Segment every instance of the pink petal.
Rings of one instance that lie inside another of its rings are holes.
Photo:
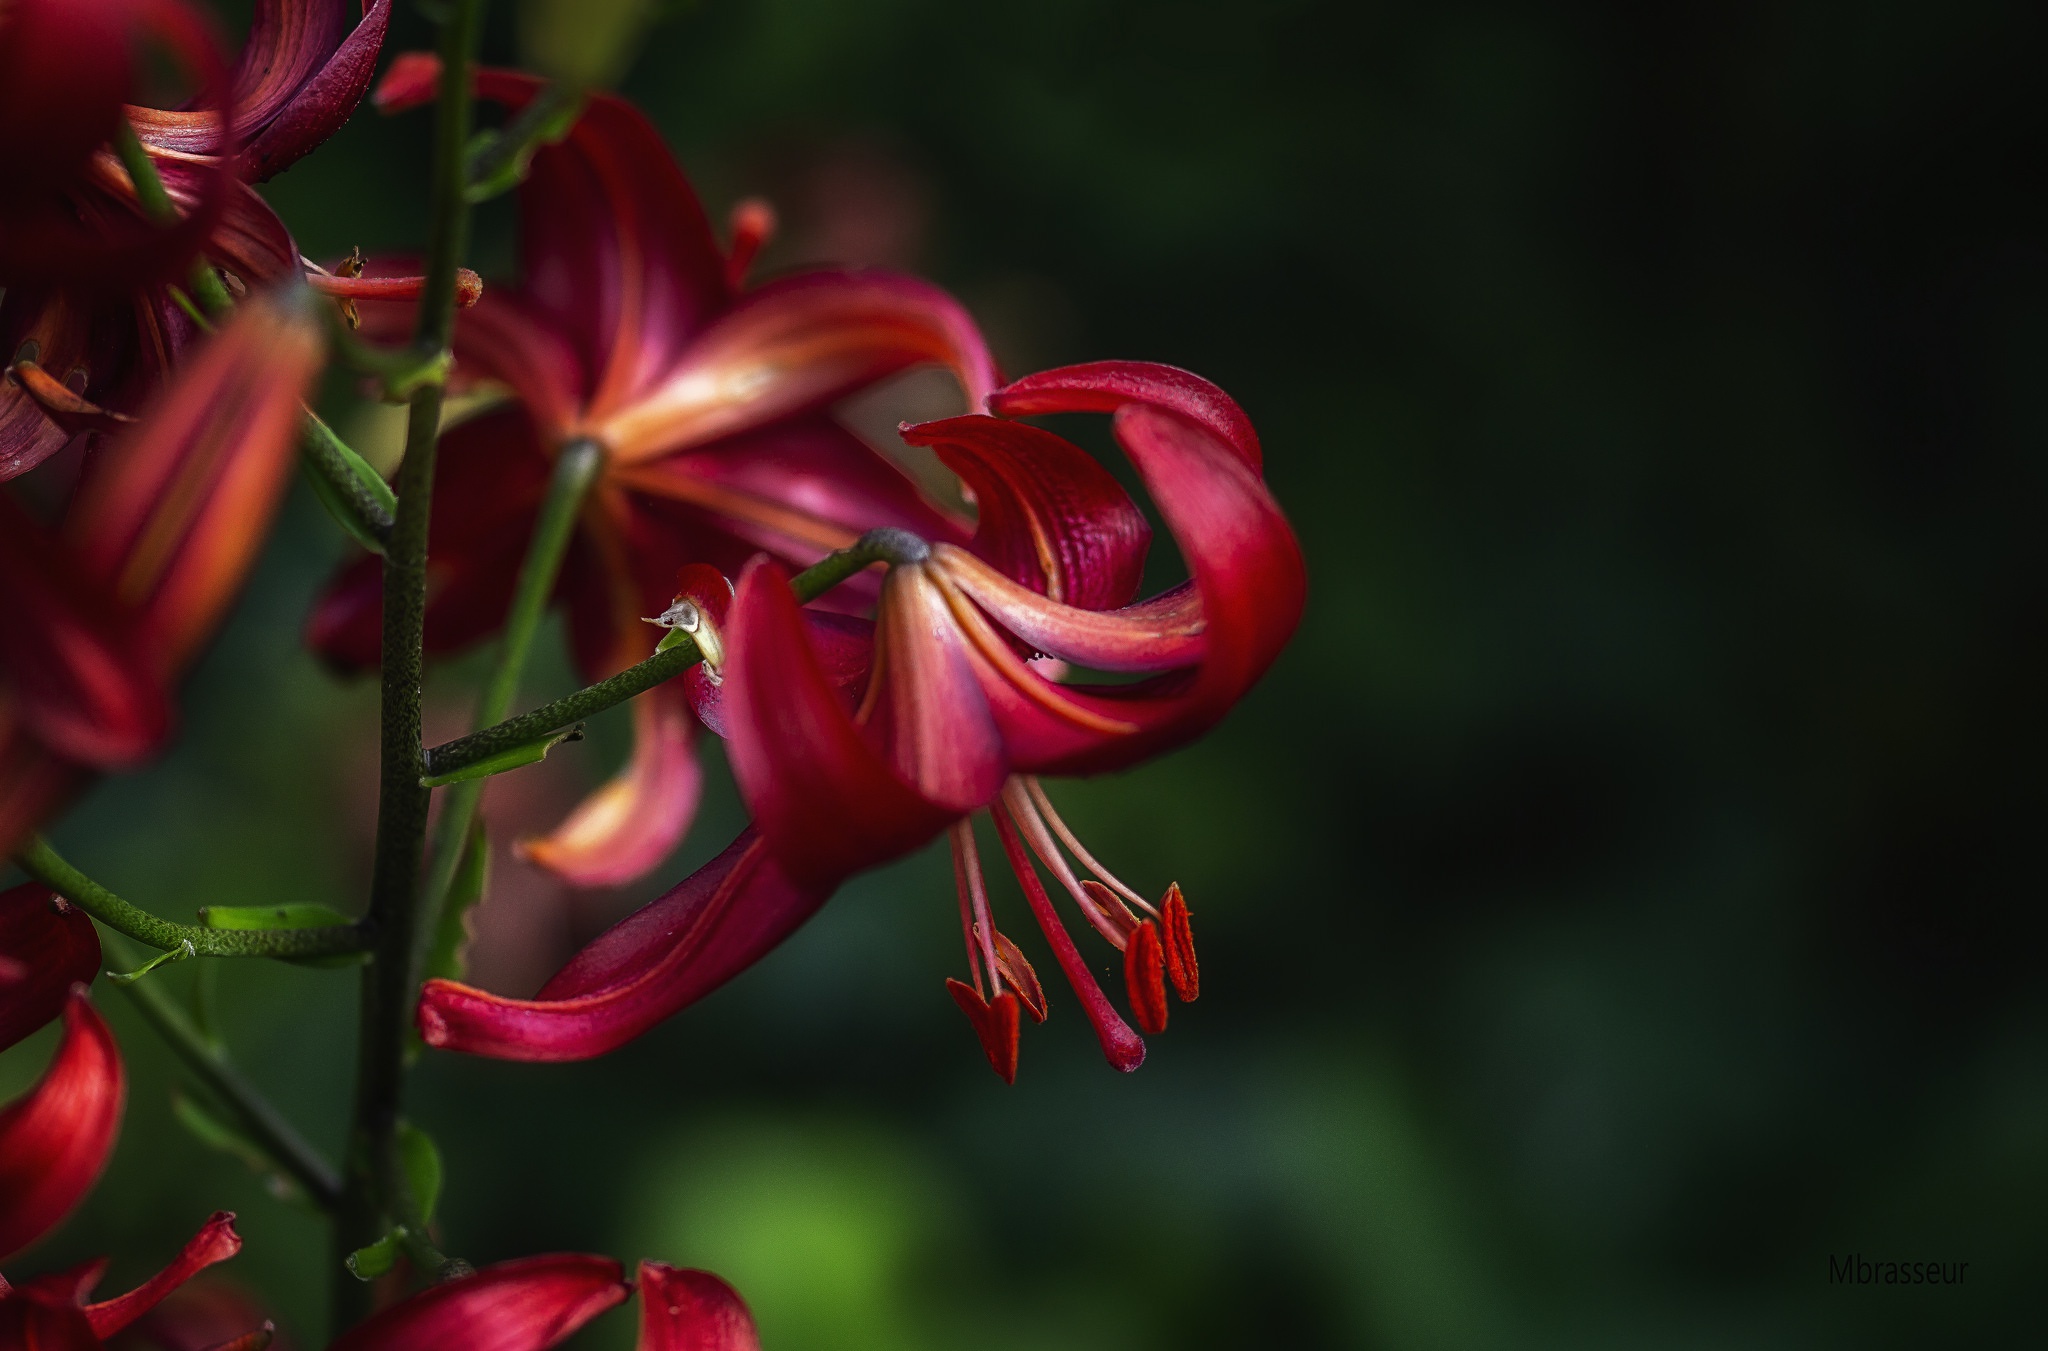
[[[902,434],[909,444],[932,446],[973,492],[980,514],[973,550],[1011,578],[1064,604],[1093,611],[1129,602],[1140,582],[1151,529],[1119,483],[1098,462],[1063,438],[1037,428],[980,414],[905,427]]]
[[[35,1087],[0,1111],[0,1261],[7,1260],[60,1223],[91,1188],[104,1166],[118,1130],[125,1089],[124,1071],[112,1035],[80,990],[65,1005],[65,1035],[54,1060]]]
[[[486,1267],[471,1275],[437,1284],[373,1316],[332,1342],[328,1351],[542,1351],[563,1341],[591,1319],[624,1301],[630,1293],[619,1262],[607,1257],[563,1254],[531,1257]]]
[[[0,893],[0,968],[0,1013],[0,1050],[6,1049],[63,1013],[74,985],[88,985],[98,974],[101,955],[96,929],[82,910],[56,897],[41,883],[25,883]]]
[[[1232,447],[1254,471],[1261,467],[1261,447],[1251,420],[1225,391],[1191,372],[1152,362],[1104,361],[1064,367],[1023,377],[990,396],[990,411],[1004,417],[1073,412],[1111,413],[1128,403],[1145,403],[1176,412],[1202,425]]]
[[[530,1000],[509,999],[446,980],[429,980],[422,993],[417,1019],[424,1041],[438,1048],[519,1061],[584,1060],[616,1049],[730,979],[767,953],[821,906],[831,890],[792,881],[751,828],[718,856],[665,895],[625,919],[590,944]]]
[[[638,879],[664,861],[682,841],[695,814],[702,790],[702,770],[692,745],[694,724],[681,683],[671,680],[633,699],[634,747],[628,767],[585,800],[549,836],[521,841],[517,853],[578,887],[618,886]]]
[[[201,1270],[237,1255],[243,1243],[233,1227],[234,1213],[223,1211],[214,1213],[169,1265],[142,1285],[118,1297],[86,1306],[84,1311],[95,1333],[103,1338],[112,1336],[143,1316]]]
[[[660,1263],[641,1262],[637,1275],[642,1305],[640,1334],[636,1351],[761,1351],[755,1323],[743,1300],[730,1285],[712,1273],[699,1270],[679,1270]]]
[[[970,407],[979,408],[998,377],[980,333],[960,303],[927,282],[890,273],[825,270],[781,278],[750,292],[684,348],[656,385],[632,401],[595,408],[592,425],[622,461],[638,461],[698,445],[820,407],[914,365],[946,364],[962,382]]]
[[[87,573],[140,616],[132,639],[163,672],[180,671],[222,617],[253,561],[290,476],[305,393],[321,366],[324,345],[316,323],[303,307],[288,301],[245,301],[226,327],[197,351],[138,424],[97,456],[66,515],[65,532]]]
[[[874,650],[874,626],[871,621],[808,607],[802,612],[810,648],[849,716],[857,709],[866,687]],[[730,736],[725,699],[726,684],[722,677],[714,680],[700,664],[680,677],[698,720],[721,738]]]
[[[1003,629],[1028,642],[1038,652],[1098,671],[1149,672],[1192,666],[1200,661],[1206,648],[1200,595],[1188,582],[1148,600],[1113,610],[1091,610],[1062,605],[1014,581],[969,552],[942,544],[934,550],[934,560],[951,583],[997,620]]]
[[[151,753],[167,734],[171,715],[167,694],[136,616],[127,613],[89,579],[79,561],[9,497],[0,497],[0,689],[8,692],[23,731],[70,759],[102,767],[130,766]]]

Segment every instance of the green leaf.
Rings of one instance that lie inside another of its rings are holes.
[[[440,1153],[429,1135],[409,1123],[401,1122],[396,1135],[400,1161],[422,1227],[432,1220],[442,1188],[443,1170]]]
[[[511,748],[444,775],[428,774],[420,779],[421,787],[434,788],[486,777],[540,762],[556,745],[583,740],[584,726],[580,723],[573,727]]]
[[[173,1089],[171,1104],[174,1116],[202,1145],[236,1159],[263,1178],[266,1188],[280,1200],[303,1202],[306,1198],[297,1184],[284,1173],[262,1147],[236,1127],[223,1120],[208,1106],[180,1089]]]
[[[366,1282],[375,1280],[392,1270],[402,1249],[407,1231],[400,1225],[375,1242],[349,1254],[345,1261],[350,1272],[359,1280]]]
[[[353,923],[349,917],[325,905],[314,903],[288,903],[268,906],[209,906],[198,911],[202,926],[214,929],[244,931],[335,927]],[[361,952],[287,959],[298,965],[320,968],[335,968],[359,965],[369,960],[370,953]]]

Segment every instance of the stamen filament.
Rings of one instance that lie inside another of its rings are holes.
[[[1096,877],[1153,918],[1158,918],[1158,910],[1098,862],[1082,844],[1056,811],[1037,776],[1019,776],[1052,830],[1082,864]]]
[[[993,925],[971,819],[964,818],[951,827],[956,883],[960,899],[963,932],[977,993],[988,999],[1000,991],[1000,979],[993,941]],[[989,974],[989,989],[983,989],[981,972],[984,964]]]
[[[1059,851],[1030,799],[1020,788],[1020,777],[1013,777],[1005,785],[1002,797],[1033,851],[1069,892],[1091,924],[1120,951],[1125,947],[1128,936],[1126,928],[1121,926],[1090,897]]]

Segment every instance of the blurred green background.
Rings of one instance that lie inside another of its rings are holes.
[[[2043,694],[2048,688],[2048,235],[2039,7],[1990,1],[1696,5],[738,0],[693,6],[652,30],[626,77],[719,213],[754,192],[783,211],[770,269],[826,258],[918,268],[966,299],[1012,372],[1109,355],[1171,361],[1217,379],[1248,407],[1312,564],[1308,621],[1272,677],[1205,743],[1127,776],[1052,788],[1093,851],[1147,890],[1178,878],[1195,909],[1206,987],[1129,1079],[1108,1071],[1064,990],[1005,1089],[940,987],[961,964],[947,862],[932,854],[859,881],[769,961],[628,1049],[591,1065],[525,1067],[429,1055],[416,1073],[416,1116],[448,1153],[445,1246],[476,1261],[571,1248],[715,1267],[750,1297],[771,1351],[2013,1345],[2037,1335],[2048,1210],[2048,1009],[2041,910]],[[232,625],[187,689],[183,738],[158,768],[99,787],[54,834],[79,864],[158,912],[283,899],[359,905],[371,826],[374,689],[331,679],[298,646],[298,624],[345,542],[300,488]],[[216,1205],[238,1209],[249,1246],[228,1271],[316,1346],[326,1283],[321,1225],[174,1124],[165,1057],[115,993],[102,989],[135,1076],[120,1154],[89,1205],[23,1268],[116,1252],[115,1281],[148,1271]],[[337,1147],[349,1076],[352,974],[237,965],[217,972],[235,1054],[323,1146]],[[267,191],[313,257],[416,246],[425,121],[365,115]],[[479,975],[530,990],[576,943],[647,894],[569,896],[500,861],[477,952]],[[618,713],[592,739],[493,789],[499,837],[542,827],[623,754]],[[1971,1262],[1962,1288],[1831,1287],[1830,1254]],[[724,772],[667,885],[729,838],[741,816]],[[456,729],[475,662],[437,675],[432,718]],[[479,266],[505,275],[511,218],[501,205],[481,222]],[[0,1089],[19,1091],[47,1056],[48,1035],[0,1059]],[[336,386],[333,411],[369,444],[381,425]],[[614,1315],[577,1345],[629,1346],[629,1319]],[[422,44],[425,22],[402,0],[392,49]],[[526,692],[535,701],[571,683],[550,655]],[[513,15],[496,6],[491,55],[515,55]]]

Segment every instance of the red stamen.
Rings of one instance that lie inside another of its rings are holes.
[[[1124,952],[1126,985],[1134,1014],[1142,1031],[1149,1035],[1158,1035],[1166,1030],[1168,1014],[1165,986],[1165,962],[1155,924],[1146,920],[1135,929]]]
[[[1131,933],[1139,926],[1140,920],[1108,886],[1093,879],[1080,880],[1079,885],[1094,902],[1104,917],[1119,930],[1121,937],[1119,945],[1127,947]]]
[[[735,204],[730,217],[732,244],[727,263],[727,278],[734,292],[741,289],[750,266],[777,228],[777,215],[772,205],[762,198],[747,198]]]
[[[993,1069],[1009,1084],[1014,1084],[1018,1065],[1020,1019],[1017,997],[1005,991],[990,1003],[971,987],[957,979],[947,978],[946,988],[956,1004],[969,1019]]]
[[[1199,973],[1188,908],[1177,882],[1170,885],[1161,905],[1166,972],[1181,1002],[1194,1002],[1199,992]]]
[[[1003,980],[1017,995],[1035,1023],[1043,1024],[1047,1016],[1047,1004],[1040,981],[1028,960],[1014,942],[998,930],[995,934],[996,961]]]
[[[353,277],[310,271],[307,276],[308,285],[320,293],[348,300],[401,300],[418,299],[426,285],[424,276],[401,276]],[[479,275],[468,269],[459,269],[457,275],[455,296],[458,307],[466,308],[477,303],[483,292],[483,284]]]
[[[1111,1066],[1123,1072],[1132,1072],[1142,1064],[1145,1052],[1144,1042],[1113,1009],[1060,921],[1032,865],[1007,810],[1000,806],[991,811],[992,821],[1037,922],[1092,1026]]]

